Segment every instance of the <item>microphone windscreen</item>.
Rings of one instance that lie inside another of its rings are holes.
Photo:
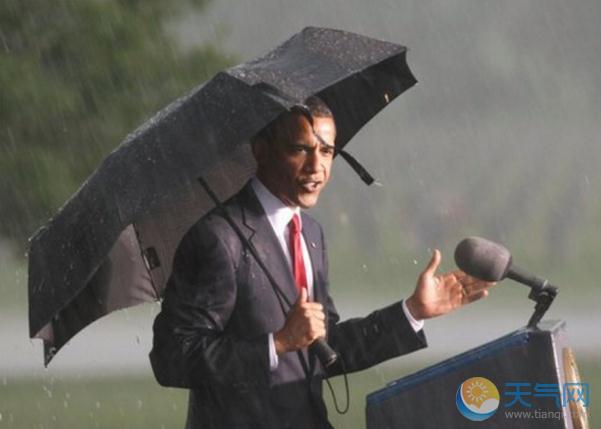
[[[477,237],[468,237],[460,242],[457,246],[454,255],[456,264],[461,270],[473,277],[483,280],[493,282],[502,280],[506,275],[511,266],[512,258],[508,249],[499,244],[483,238]]]

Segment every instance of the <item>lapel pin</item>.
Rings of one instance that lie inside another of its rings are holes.
[[[315,243],[316,242],[311,242],[310,245],[311,243],[311,247],[316,248],[317,247]]]

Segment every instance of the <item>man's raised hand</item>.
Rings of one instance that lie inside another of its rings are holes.
[[[489,288],[496,283],[482,281],[474,278],[459,270],[452,271],[447,273],[435,274],[441,262],[441,253],[436,248],[427,267],[420,275],[414,293],[406,301],[407,308],[416,319],[426,319],[442,315],[487,296]]]

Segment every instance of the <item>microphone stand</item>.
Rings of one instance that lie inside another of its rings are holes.
[[[528,298],[536,302],[535,309],[527,325],[528,328],[536,329],[538,324],[551,305],[558,293],[558,288],[550,284],[548,280],[540,277],[534,276],[525,272],[519,268],[511,265],[504,276],[525,285],[531,288]]]
[[[535,309],[528,323],[528,328],[538,329],[537,325],[551,305],[558,292],[558,288],[547,283],[546,283],[538,287],[531,286],[531,290],[528,296],[528,298],[536,302]]]

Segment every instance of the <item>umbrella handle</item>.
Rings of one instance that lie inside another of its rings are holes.
[[[327,368],[336,362],[338,358],[337,354],[329,345],[324,339],[319,338],[311,344],[310,348],[316,355],[323,366]]]

